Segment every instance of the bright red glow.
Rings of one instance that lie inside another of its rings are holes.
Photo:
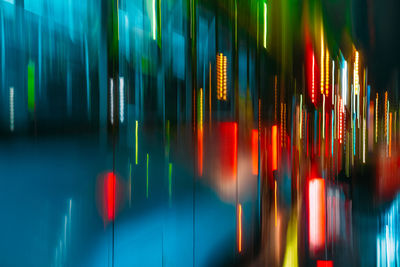
[[[197,150],[198,154],[197,158],[198,162],[198,175],[201,176],[203,175],[203,128],[201,127],[202,128],[198,128],[198,137],[197,135],[198,141],[198,148]]]
[[[277,170],[277,159],[278,155],[277,154],[278,147],[278,142],[277,137],[278,139],[277,125],[273,125],[275,126],[272,126],[272,135],[271,139],[272,147],[272,171]]]
[[[237,216],[238,224],[237,222],[238,232],[238,241],[237,239],[238,245],[238,252],[240,253],[242,250],[242,208],[241,204],[238,204],[237,211]]]
[[[115,200],[116,180],[115,175],[111,172],[109,172],[105,180],[105,194],[106,212],[108,220],[114,220],[115,218]]]
[[[317,260],[317,267],[333,267],[333,262],[329,260]]]
[[[254,175],[258,175],[258,130],[253,128],[251,137],[252,149],[252,174]]]
[[[308,198],[309,216],[309,246],[311,251],[314,252],[324,247],[325,241],[325,219],[326,215],[325,210],[325,180],[321,178],[314,178],[309,181],[308,188],[309,200]]]
[[[237,173],[237,151],[238,153],[237,144],[237,123],[233,122],[222,122],[219,126],[219,136],[218,141],[220,165],[219,171],[221,172],[222,177],[230,179],[236,179]]]

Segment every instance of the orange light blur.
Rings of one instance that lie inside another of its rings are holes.
[[[278,136],[277,129],[277,125],[273,125],[275,126],[272,126],[272,139],[271,137],[272,145],[272,171],[277,170],[277,140]]]
[[[325,241],[325,185],[325,180],[321,178],[314,178],[309,181],[308,187],[309,193],[308,205],[309,209],[309,246],[312,253],[324,247]]]
[[[238,252],[241,253],[242,249],[242,208],[241,204],[238,204],[237,210],[238,218],[237,216],[238,224],[237,222],[238,232],[238,241],[237,239],[238,245]]]

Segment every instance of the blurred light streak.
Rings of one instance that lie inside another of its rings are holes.
[[[149,155],[147,152],[146,168],[146,198],[148,198],[149,188]]]
[[[35,66],[33,62],[31,61],[29,61],[28,68],[28,110],[31,112],[33,112],[35,108]]]
[[[284,258],[283,267],[297,267],[298,265],[298,244],[297,246],[298,240],[298,223],[297,214],[293,211],[288,226],[287,234],[286,239],[286,249]]]
[[[153,0],[153,6],[152,4],[153,10],[153,26],[152,24],[153,28],[153,40],[156,40],[156,0]]]
[[[359,89],[359,56],[359,52],[357,51],[355,51],[355,55],[354,72],[353,81],[355,93],[355,95],[358,95]]]
[[[311,178],[308,184],[309,196],[308,202],[309,208],[309,244],[311,252],[315,252],[323,247],[325,243],[325,222],[326,218],[325,209],[325,180],[321,178]]]
[[[324,42],[323,29],[323,25],[321,24],[321,57],[321,63],[320,67],[321,69],[320,73],[321,77],[320,82],[321,90],[321,94],[323,94],[324,90],[324,48]]]
[[[120,122],[123,123],[124,121],[124,78],[122,77],[120,77],[119,92],[120,114]]]
[[[172,166],[173,168],[172,163],[169,163],[168,179],[168,183],[169,187],[168,185],[169,190],[168,188],[169,195],[169,199],[171,202],[172,192]]]
[[[378,135],[378,98],[379,100],[378,95],[378,93],[376,93],[376,98],[375,113],[375,143],[377,143]]]
[[[329,260],[317,260],[317,267],[333,267],[333,261]]]
[[[348,88],[347,81],[348,81],[347,74],[348,73],[347,66],[347,62],[345,61],[343,62],[342,75],[342,98],[345,106],[347,103],[347,86]]]
[[[237,228],[238,234],[238,241],[237,239],[238,245],[238,252],[241,253],[242,249],[242,207],[240,203],[239,202],[237,209],[237,218],[238,222],[237,224],[238,230]]]
[[[266,50],[267,46],[267,3],[264,3],[264,47]]]
[[[258,130],[253,128],[251,136],[252,152],[252,174],[254,175],[258,175]]]
[[[325,88],[326,92],[325,90],[326,97],[328,97],[329,91],[329,64],[330,60],[329,51],[327,48],[326,52],[325,65],[325,70],[326,72],[325,77],[326,75],[325,80]]]
[[[138,120],[136,120],[135,123],[135,164],[138,165]]]
[[[332,94],[331,92],[332,96],[332,106],[334,103],[335,87],[335,62],[336,61],[332,60],[332,90],[331,88]]]
[[[115,218],[115,195],[116,179],[115,174],[111,172],[110,171],[107,175],[105,188],[106,192],[106,197],[107,219],[110,220],[114,220]]]
[[[10,107],[9,105],[10,112],[10,131],[13,132],[14,130],[14,88],[12,87],[11,86],[9,91],[9,95]]]
[[[278,152],[278,143],[277,145],[278,139],[277,141],[278,136],[277,129],[277,125],[273,125],[275,126],[272,126],[272,141],[271,139],[272,147],[272,171],[273,171],[277,170]]]
[[[227,57],[221,53],[217,55],[217,99],[220,100],[226,101],[227,99]]]
[[[312,57],[312,94],[311,98],[313,105],[315,102],[315,57],[313,52]]]
[[[197,158],[198,162],[198,175],[201,177],[203,174],[203,128],[201,127],[200,126],[197,130],[198,136],[197,134],[198,141],[197,143],[198,147],[197,151],[198,153]]]

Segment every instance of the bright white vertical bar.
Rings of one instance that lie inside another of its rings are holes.
[[[153,0],[153,40],[156,40],[156,0]]]

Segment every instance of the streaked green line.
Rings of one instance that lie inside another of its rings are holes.
[[[31,112],[33,112],[35,107],[35,66],[33,62],[31,60],[28,65],[28,110]]]
[[[171,200],[172,192],[172,163],[169,163],[169,177],[168,175],[169,181],[169,197]]]

